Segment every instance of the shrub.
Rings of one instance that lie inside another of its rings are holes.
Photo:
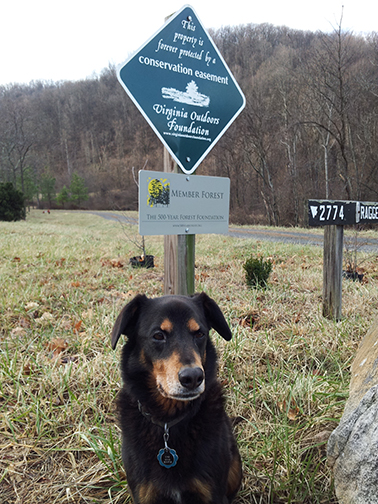
[[[24,196],[22,192],[15,189],[12,183],[8,182],[6,183],[0,183],[0,220],[5,221],[15,221],[25,219],[25,215]]]
[[[243,266],[246,276],[246,283],[251,287],[266,287],[268,279],[272,269],[272,262],[269,260],[266,261],[262,258],[249,257]]]

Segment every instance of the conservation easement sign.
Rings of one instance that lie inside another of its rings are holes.
[[[309,224],[311,226],[338,225],[348,225],[372,223],[378,223],[378,202],[343,201],[317,200],[308,200]]]
[[[166,24],[118,69],[118,79],[130,97],[134,102],[184,173],[191,174],[243,109],[246,99],[218,50],[192,8],[185,6],[168,20]]]
[[[229,217],[229,207],[230,179],[225,177],[187,176],[171,173],[142,170],[139,174],[139,234],[144,235],[168,235],[181,234],[228,233]]]

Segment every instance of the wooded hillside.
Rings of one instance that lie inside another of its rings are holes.
[[[378,32],[362,38],[339,27],[329,34],[300,31],[266,24],[250,25],[227,27],[210,33],[212,37],[246,96],[246,108],[197,170],[198,174],[228,176],[231,180],[231,213],[233,222],[249,222],[279,225],[304,224],[307,211],[306,200],[310,198],[378,200]],[[53,204],[54,195],[71,184],[74,174],[83,178],[89,192],[88,208],[119,209],[135,209],[137,205],[137,188],[133,180],[132,168],[163,170],[163,146],[117,81],[114,67],[108,67],[100,76],[77,82],[33,82],[28,85],[12,85],[0,87],[0,182],[13,182],[32,200],[41,204]]]

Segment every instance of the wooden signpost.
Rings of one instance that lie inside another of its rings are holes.
[[[324,228],[323,261],[323,316],[330,319],[340,320],[342,313],[342,282],[343,260],[343,241],[344,227],[341,225],[331,225]]]
[[[349,201],[309,200],[308,205],[309,226],[325,226],[324,233],[323,274],[323,316],[330,319],[341,320],[342,314],[342,287],[343,265],[343,244],[344,226],[365,223],[378,223],[378,203],[369,202]]]
[[[170,173],[177,172],[179,167],[185,175],[192,175],[201,162],[244,108],[246,99],[218,50],[192,8],[185,5],[181,10],[169,18],[162,28],[119,68],[117,73],[119,81],[164,145],[166,150],[165,154],[164,171]],[[194,292],[194,274],[195,234],[189,230],[184,234],[176,233],[169,237],[165,235],[165,294],[190,294]],[[193,202],[188,201],[188,213]]]
[[[194,294],[195,290],[195,234],[185,235],[170,235],[164,235],[164,294],[176,294],[189,295]],[[169,154],[168,150],[164,148],[164,172],[171,173],[178,173],[178,166]]]

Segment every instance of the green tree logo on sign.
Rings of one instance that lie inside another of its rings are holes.
[[[166,179],[148,179],[148,192],[147,205],[151,207],[159,205],[157,204],[168,206],[170,202],[170,182]]]

